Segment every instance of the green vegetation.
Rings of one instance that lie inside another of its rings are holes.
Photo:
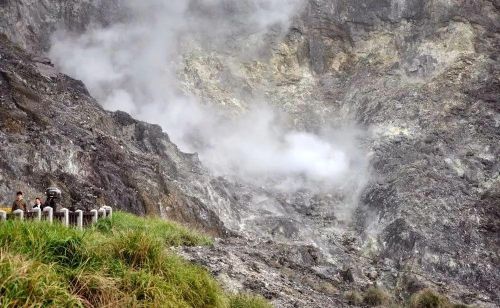
[[[467,306],[459,304],[455,304],[451,303],[449,299],[443,295],[436,292],[431,289],[425,289],[413,295],[410,300],[409,308],[462,308]]]
[[[394,307],[423,308],[466,308],[469,306],[462,304],[454,304],[445,296],[436,292],[431,289],[425,289],[412,295],[409,301],[404,305],[401,304],[392,300],[390,295],[383,289],[376,287],[370,287],[362,294],[356,290],[344,292],[344,298],[349,305],[357,306]]]
[[[230,297],[230,308],[271,308],[272,306],[264,299],[260,297],[257,297],[253,295],[242,294],[240,295],[235,295]]]
[[[0,224],[0,306],[5,307],[23,306],[28,307],[105,307],[230,307],[245,308],[270,307],[262,298],[245,295],[226,295],[207,271],[182,259],[169,251],[168,247],[183,245],[210,245],[210,239],[176,224],[153,218],[141,218],[128,214],[117,212],[111,220],[103,220],[93,227],[84,231],[79,231],[56,224],[51,225],[44,222],[28,222],[10,221]]]
[[[390,297],[387,293],[387,292],[380,288],[376,287],[370,287],[365,293],[363,297],[363,303],[367,305],[368,306],[375,306],[388,305],[390,302]]]

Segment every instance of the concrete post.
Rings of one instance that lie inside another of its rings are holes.
[[[6,221],[7,217],[7,213],[5,211],[1,210],[0,211],[0,221]]]
[[[19,216],[20,220],[24,220],[24,211],[20,209],[15,210],[13,213],[15,216]]]
[[[41,209],[39,208],[33,208],[32,211],[36,213],[36,219],[37,221],[41,221],[41,214],[42,216]]]
[[[97,223],[98,219],[98,211],[94,209],[90,211],[93,215],[92,220],[93,223]]]
[[[53,208],[49,206],[48,206],[43,209],[43,212],[47,212],[48,217],[47,218],[48,221],[51,225],[53,221]]]
[[[112,218],[113,211],[112,207],[108,206],[103,206],[103,207],[105,210],[107,215],[106,216],[110,218]]]
[[[102,207],[98,210],[99,214],[101,214],[103,219],[107,218],[106,217],[106,210]]]
[[[83,230],[83,211],[81,210],[77,210],[74,212],[78,214],[77,221],[77,229],[79,230]]]
[[[69,226],[69,210],[65,208],[63,208],[58,212],[63,212],[64,215],[63,220],[63,225],[67,227]]]

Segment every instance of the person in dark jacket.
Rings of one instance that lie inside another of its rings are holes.
[[[13,203],[12,207],[12,211],[14,211],[20,209],[24,211],[27,211],[27,205],[24,199],[23,193],[20,191],[16,193],[16,199]]]
[[[40,198],[38,196],[35,200],[35,204],[31,207],[34,209],[37,208],[42,209],[43,207],[43,205]]]

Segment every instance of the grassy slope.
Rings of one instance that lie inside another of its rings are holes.
[[[210,239],[173,223],[151,218],[141,218],[119,212],[114,214],[113,220],[102,221],[94,227],[83,232],[66,228],[58,224],[50,225],[43,222],[7,222],[0,225],[0,307],[14,306],[37,307],[43,306],[66,307],[145,307],[270,307],[265,301],[259,298],[245,295],[229,295],[224,293],[214,279],[203,269],[187,262],[168,251],[167,247],[183,245],[201,245],[210,244]]]

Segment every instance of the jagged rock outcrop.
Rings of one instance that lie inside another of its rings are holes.
[[[90,26],[95,24],[104,25],[108,24],[114,20],[118,20],[123,14],[121,10],[120,1],[114,0],[102,0],[80,1],[22,0],[24,1],[10,0],[2,0],[0,3],[0,32],[5,34],[9,39],[23,48],[35,54],[41,54],[50,48],[51,42],[51,37],[56,30],[61,29],[68,29],[77,32],[81,32]]]
[[[213,250],[188,249],[183,253],[208,267],[231,287],[257,290],[281,305],[319,306],[326,293],[335,305],[343,305],[342,291],[378,284],[390,289],[398,301],[426,286],[435,288],[464,303],[487,307],[499,306],[498,286],[500,199],[500,130],[499,1],[429,1],[401,0],[339,1],[311,0],[295,19],[286,37],[271,36],[269,51],[257,61],[241,62],[239,57],[231,55],[232,49],[207,52],[203,46],[186,52],[183,69],[179,74],[187,91],[240,113],[264,92],[266,99],[289,114],[295,127],[313,131],[328,123],[342,124],[354,122],[367,132],[364,145],[371,155],[372,177],[363,192],[352,222],[339,221],[333,209],[342,198],[304,193],[290,197],[228,180],[212,178],[193,155],[180,153],[159,127],[136,121],[123,113],[109,113],[100,108],[81,83],[56,72],[47,60],[26,54],[2,36],[0,66],[0,201],[7,202],[16,189],[26,190],[29,195],[39,194],[50,181],[63,187],[67,202],[83,206],[102,201],[139,214],[159,214],[196,224],[213,231],[229,230],[282,243],[259,243],[245,248],[244,240],[222,241]],[[8,1],[0,1],[0,30],[22,47],[40,54],[48,47],[48,38],[59,24],[76,31],[84,29],[90,21],[105,24],[122,15],[108,14],[111,9],[119,11],[119,2],[97,1],[64,3],[48,1]],[[302,259],[292,262],[296,256],[284,255],[279,265],[272,263],[273,255],[285,250],[281,245],[301,246],[308,237],[321,244],[317,253],[323,257],[301,269]],[[284,210],[278,215],[262,210],[271,203]],[[225,248],[238,265],[235,270],[223,256]],[[254,283],[245,275],[261,277],[264,283]],[[273,275],[282,275],[280,282],[287,287],[278,287]],[[255,252],[260,248],[270,250],[256,257]],[[338,290],[315,290],[335,285]]]
[[[111,113],[102,109],[90,95],[82,83],[56,71],[50,62],[22,51],[2,35],[0,41],[0,203],[9,205],[16,190],[23,190],[32,202],[37,195],[43,197],[44,189],[50,185],[56,185],[63,190],[62,205],[78,208],[94,208],[101,203],[142,215],[163,215],[207,229],[217,234],[226,232],[219,218],[207,205],[228,198],[219,195],[209,182],[213,180],[206,175],[196,156],[180,152],[160,127],[135,120],[127,114],[120,112]],[[189,194],[185,189],[188,184]]]

